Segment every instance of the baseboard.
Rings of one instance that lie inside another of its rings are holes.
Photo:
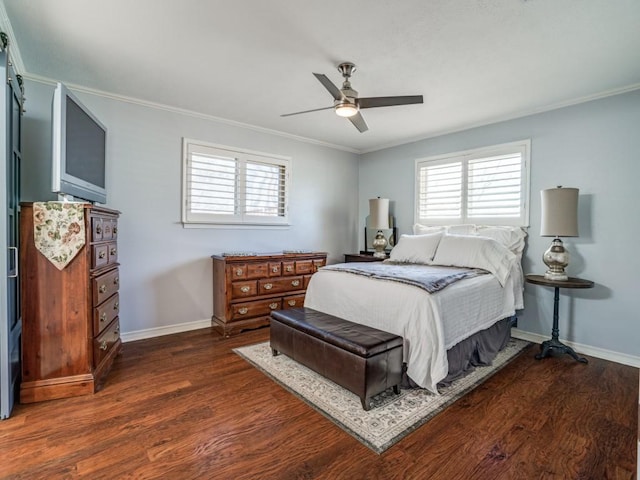
[[[640,368],[640,357],[613,351],[560,339],[560,341],[571,347],[577,352],[586,355],[638,368]],[[512,328],[512,336],[516,338],[529,341],[540,344],[546,340],[550,340],[548,336],[527,332],[516,328]]]
[[[123,343],[166,335],[211,327],[211,320],[209,319],[195,321],[153,328],[121,333],[121,340]]]

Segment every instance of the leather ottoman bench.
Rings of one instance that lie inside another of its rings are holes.
[[[271,311],[270,345],[274,356],[281,352],[360,397],[363,408],[369,410],[371,397],[392,387],[396,394],[400,393],[400,387],[402,376],[403,342],[402,337],[367,326],[358,324],[321,312],[306,308],[294,308],[282,310]]]

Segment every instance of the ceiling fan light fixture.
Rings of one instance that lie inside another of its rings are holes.
[[[357,106],[351,103],[341,103],[335,106],[335,111],[338,116],[345,117],[351,117],[357,114],[358,110]]]

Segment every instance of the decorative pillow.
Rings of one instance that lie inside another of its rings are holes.
[[[459,235],[476,235],[476,224],[461,224],[459,225],[453,225],[447,226],[447,230],[446,230],[448,234]]]
[[[488,271],[494,275],[503,287],[510,272],[512,266],[516,260],[516,255],[492,238],[472,235],[443,235],[440,241],[432,263],[437,265],[454,266],[473,268],[480,268]]]
[[[396,262],[424,264],[431,264],[442,235],[441,233],[433,233],[435,234],[413,235],[401,235],[399,242],[391,251],[389,259]]]
[[[446,228],[445,226],[429,226],[416,223],[413,227],[413,232],[415,235],[428,234],[440,232],[445,232]]]

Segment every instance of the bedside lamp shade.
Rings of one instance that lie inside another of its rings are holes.
[[[543,262],[547,265],[548,269],[545,274],[546,280],[565,281],[569,280],[564,268],[569,264],[569,254],[565,249],[560,236],[567,237],[578,237],[578,218],[577,211],[579,190],[575,188],[563,188],[559,185],[557,188],[541,190],[541,222],[540,235],[555,237],[550,246],[543,255]]]
[[[375,251],[373,257],[386,258],[385,249],[388,243],[382,230],[389,229],[389,199],[377,197],[379,198],[369,200],[369,208],[370,212],[369,219],[369,224],[371,228],[379,230],[378,231],[372,243]]]
[[[542,190],[541,193],[541,236],[578,237],[578,224],[577,217],[578,197],[579,189],[575,188],[567,188],[557,187],[557,188]]]

